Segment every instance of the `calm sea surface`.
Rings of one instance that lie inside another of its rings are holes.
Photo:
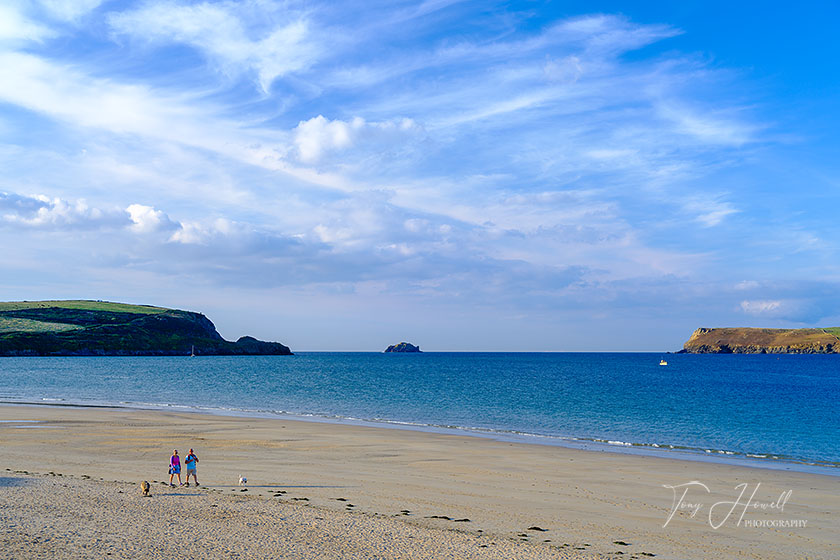
[[[345,422],[370,421],[437,430],[466,430],[479,434],[530,441],[697,458],[702,457],[749,461],[799,470],[810,470],[816,465],[840,474],[840,355],[667,355],[669,366],[658,366],[661,354],[576,353],[432,353],[412,354],[350,353],[302,353],[289,357],[0,358],[0,401],[190,409],[227,414],[299,416]]]

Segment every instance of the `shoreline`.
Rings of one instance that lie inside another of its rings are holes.
[[[773,453],[764,453],[765,458],[746,453],[723,450],[695,448],[676,445],[618,441],[570,436],[559,436],[499,430],[437,425],[382,419],[371,420],[367,419],[313,414],[306,415],[280,411],[267,411],[169,404],[123,402],[119,403],[85,403],[60,399],[48,399],[43,402],[0,400],[0,407],[11,406],[55,407],[170,412],[226,417],[272,419],[412,431],[445,435],[456,435],[489,439],[497,441],[534,445],[554,446],[596,452],[665,458],[683,461],[731,465],[749,468],[797,472],[835,477],[840,476],[840,463],[817,463],[783,457],[771,457]]]

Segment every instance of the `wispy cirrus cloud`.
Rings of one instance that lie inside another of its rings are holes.
[[[812,324],[836,314],[840,306],[840,300],[829,293],[822,293],[827,286],[821,286],[821,291],[807,295],[789,293],[790,298],[782,299],[746,300],[740,301],[739,310],[754,320],[758,320],[764,323],[776,321],[783,321],[787,323]]]
[[[109,21],[112,29],[117,35],[152,44],[185,44],[198,50],[217,68],[229,75],[236,75],[245,70],[253,72],[263,92],[267,93],[276,78],[307,68],[325,52],[326,48],[313,39],[309,25],[303,13],[299,14],[283,9],[272,9],[266,4],[256,6],[250,3],[219,2],[211,3],[160,2],[149,3],[138,9],[110,14]]]
[[[756,137],[756,126],[741,122],[736,118],[708,111],[704,114],[697,110],[693,110],[689,108],[667,104],[659,105],[659,110],[662,116],[676,125],[676,131],[689,135],[703,142],[726,145],[740,146],[749,142]]]
[[[104,0],[38,0],[45,11],[53,18],[62,21],[76,22],[80,18],[94,10],[102,4]]]
[[[23,12],[20,6],[14,3],[0,5],[0,45],[2,42],[41,41],[51,36],[55,33],[46,25],[30,20]]]

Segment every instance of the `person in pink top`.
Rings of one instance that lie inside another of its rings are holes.
[[[172,455],[170,459],[170,466],[169,470],[170,478],[170,487],[174,487],[173,478],[176,474],[179,482],[179,486],[183,486],[181,479],[181,464],[179,455],[177,450],[174,450]]]

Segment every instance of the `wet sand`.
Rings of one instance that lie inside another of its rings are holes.
[[[591,558],[831,558],[840,557],[840,477],[506,442],[474,437],[323,423],[130,410],[0,405],[0,547],[9,558],[147,557],[242,558]],[[173,447],[183,456],[191,446],[200,458],[198,476],[202,488],[168,488],[167,464]],[[676,491],[663,486],[691,483],[682,506],[669,521]],[[153,498],[140,497],[139,481],[152,481]],[[236,484],[240,474],[249,478],[246,492]],[[742,490],[746,491],[730,516],[726,514]],[[738,524],[746,501],[751,504]]]

